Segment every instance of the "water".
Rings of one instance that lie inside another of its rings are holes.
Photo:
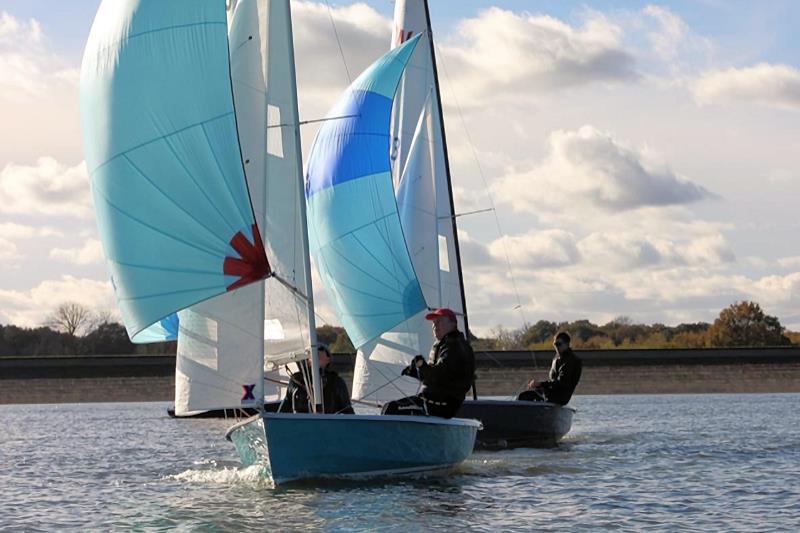
[[[572,403],[578,409],[569,438],[557,449],[476,453],[451,475],[364,482],[333,482],[276,489],[253,468],[240,467],[233,446],[222,438],[228,423],[221,420],[169,420],[164,403],[0,406],[0,531],[150,531],[343,530],[366,531],[603,531],[800,531],[800,394],[771,395],[694,395],[578,396]]]

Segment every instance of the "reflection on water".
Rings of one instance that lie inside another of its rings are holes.
[[[166,417],[166,404],[109,404],[0,406],[0,419],[5,430],[0,434],[0,530],[128,530],[163,530],[178,528],[194,530],[299,529],[375,531],[444,530],[463,528],[470,531],[639,529],[701,531],[705,530],[790,531],[800,529],[800,429],[796,423],[800,394],[757,395],[578,396],[573,403],[578,410],[571,433],[558,448],[474,453],[467,462],[447,474],[360,480],[325,480],[274,488],[259,467],[242,467],[224,434],[229,422],[218,420],[174,420]]]

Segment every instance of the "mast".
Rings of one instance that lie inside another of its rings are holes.
[[[423,0],[432,66],[439,118],[440,131],[442,142],[448,195],[450,207],[454,248],[463,312],[463,316],[466,341],[470,344],[470,335],[468,323],[468,316],[465,295],[459,243],[458,238],[450,169],[441,98],[438,75],[428,2],[427,0]],[[477,393],[473,382],[473,399],[477,399]]]
[[[302,160],[299,122],[292,125],[294,132],[297,147],[295,151],[296,163],[296,174],[297,190],[300,198],[299,205],[302,233],[301,237],[304,261],[304,271],[307,290],[307,303],[306,307],[309,330],[311,369],[313,385],[313,408],[315,412],[324,413],[323,397],[321,393],[321,380],[315,322],[313,290],[310,268],[309,241],[308,237],[305,192],[302,172],[303,164]],[[292,107],[295,117],[299,117],[296,86],[296,72],[295,68],[291,10],[289,0],[284,0],[287,14],[289,54],[290,85],[296,89],[291,92]]]

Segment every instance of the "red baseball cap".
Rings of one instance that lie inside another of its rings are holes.
[[[438,308],[426,314],[425,319],[428,320],[432,320],[438,317],[446,317],[450,318],[453,322],[457,322],[456,316],[455,312],[448,308]]]

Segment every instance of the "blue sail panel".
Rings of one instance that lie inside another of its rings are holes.
[[[342,323],[355,346],[360,346],[425,308],[426,304],[409,256],[402,230],[390,172],[389,135],[392,101],[404,67],[418,39],[414,38],[381,58],[352,84],[329,114],[330,118],[354,114],[349,118],[326,121],[317,133],[307,166],[306,186],[310,247],[318,270]]]
[[[105,0],[98,10],[86,48],[81,71],[81,117],[87,165],[90,173],[96,216],[118,305],[131,338],[177,310],[267,276],[268,267],[248,194],[237,137],[229,69],[226,16],[223,2],[216,0]]]
[[[383,155],[389,151],[389,133],[386,127],[385,118],[391,114],[392,99],[369,91],[358,90],[346,92],[328,116],[348,117],[326,123],[326,134],[316,136],[314,148],[309,156],[308,167],[314,169],[314,180],[308,182],[306,194],[310,196],[324,188],[363,176],[390,170],[389,159]]]
[[[173,313],[167,317],[160,320],[139,333],[133,339],[133,343],[142,344],[171,341],[177,340],[178,336],[179,321],[177,313]]]

